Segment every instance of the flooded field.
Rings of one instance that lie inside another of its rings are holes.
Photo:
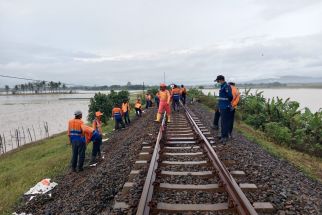
[[[305,107],[309,108],[312,112],[315,112],[322,108],[322,99],[320,98],[322,95],[322,89],[303,89],[299,88],[301,89],[252,89],[251,91],[252,93],[263,91],[263,93],[264,97],[269,98],[277,97],[285,99],[289,98],[293,101],[296,101],[300,103],[300,108],[305,108]],[[219,92],[219,90],[217,89],[205,89],[202,91],[206,94],[210,93],[209,92],[213,95],[215,92],[217,96]],[[244,89],[240,89],[241,93],[244,93]]]

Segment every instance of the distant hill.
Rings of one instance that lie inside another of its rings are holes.
[[[260,84],[261,83],[271,83],[275,82],[284,83],[302,83],[300,84],[309,83],[322,83],[322,77],[315,77],[297,76],[280,76],[282,77],[263,79],[257,79],[245,82],[246,83]]]

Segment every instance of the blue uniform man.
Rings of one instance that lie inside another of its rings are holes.
[[[231,87],[229,86],[225,80],[225,77],[221,75],[218,75],[215,81],[220,84],[220,88],[218,102],[219,109],[221,120],[221,142],[226,145],[228,138],[231,118],[232,116],[232,107],[231,102],[233,98]]]

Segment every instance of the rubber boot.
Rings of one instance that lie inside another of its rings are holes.
[[[169,114],[167,117],[167,123],[170,123],[171,121],[171,116]]]
[[[95,156],[92,156],[89,164],[90,165],[97,163],[96,158]]]
[[[160,122],[161,118],[161,114],[159,113],[157,113],[157,120],[156,118],[155,122]]]

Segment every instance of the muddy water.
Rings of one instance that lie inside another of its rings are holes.
[[[309,108],[312,112],[315,112],[322,108],[322,89],[304,89],[300,88],[302,89],[252,89],[251,92],[253,93],[256,91],[263,91],[263,94],[265,98],[270,98],[277,97],[285,99],[289,98],[293,101],[296,101],[300,103],[300,108],[305,108],[305,107]],[[210,93],[213,95],[215,92],[217,96],[218,94],[218,89],[205,89],[202,91],[206,94]],[[245,90],[241,89],[241,93],[245,92],[243,91]]]
[[[15,130],[19,128],[22,144],[30,142],[30,137],[27,131],[29,127],[32,139],[41,139],[45,137],[44,123],[48,122],[49,135],[55,134],[66,130],[68,119],[72,118],[74,110],[80,110],[84,113],[83,116],[86,120],[87,115],[89,100],[88,98],[93,95],[85,94],[67,95],[38,95],[0,96],[0,134],[5,136],[7,144],[7,150],[10,149],[15,148],[17,144],[16,139],[12,140],[11,136],[14,136]],[[67,99],[72,97],[83,98],[85,99]]]
[[[46,136],[44,124],[48,122],[49,135],[56,134],[67,130],[67,124],[68,120],[74,117],[74,110],[81,110],[83,113],[83,120],[86,121],[88,113],[88,107],[90,99],[96,93],[93,91],[81,91],[76,94],[44,95],[0,95],[0,135],[5,137],[6,141],[7,151],[17,147],[17,142],[15,133],[16,129],[20,131],[20,145],[30,142],[31,137],[33,141],[45,138]],[[101,91],[101,93],[109,93],[109,91]],[[132,91],[130,93],[136,94],[138,91]],[[29,128],[30,134],[29,136],[28,128]],[[0,155],[1,153],[1,146],[0,148]]]

